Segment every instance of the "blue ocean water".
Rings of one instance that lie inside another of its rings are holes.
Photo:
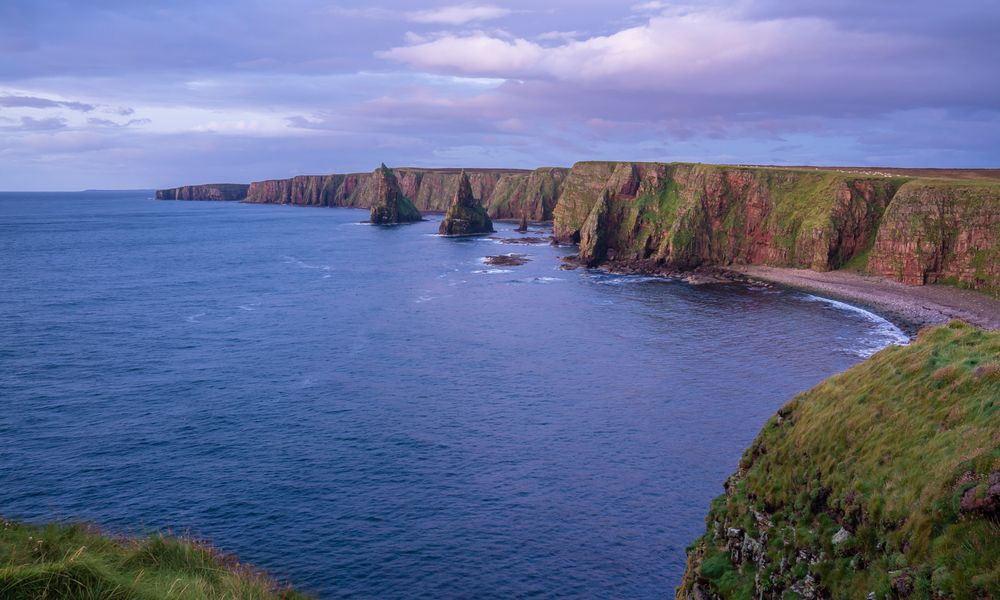
[[[122,533],[170,529],[199,535],[322,598],[670,597],[683,572],[684,550],[703,530],[706,509],[763,423],[787,399],[903,335],[874,315],[796,292],[732,285],[691,286],[681,282],[558,269],[569,248],[505,245],[494,239],[446,239],[435,236],[437,220],[390,228],[361,225],[365,211],[215,203],[152,201],[147,193],[0,194],[0,515],[25,521],[88,520]],[[528,253],[532,261],[520,267],[487,267],[481,257],[508,252]],[[509,224],[500,224],[498,237],[518,237]]]

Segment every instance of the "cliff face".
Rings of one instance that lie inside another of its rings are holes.
[[[828,270],[838,268],[872,245],[884,209],[904,179],[882,177],[861,177],[833,172],[653,163],[583,163],[568,175],[555,214],[555,234],[559,239],[581,242],[581,257],[592,263],[604,260],[633,261],[678,268],[690,268],[703,265],[760,264]],[[608,194],[604,235],[582,238],[581,231],[600,194]],[[589,240],[600,240],[604,248],[591,248]]]
[[[678,599],[763,598],[992,598],[1000,587],[1000,436],[1000,334],[955,323],[922,332],[911,346],[890,348],[790,401],[768,422],[725,484],[725,494],[711,503],[705,535],[689,548],[687,571],[677,591]]]
[[[558,196],[561,182],[568,169],[544,168],[533,171],[490,169],[471,169],[466,171],[473,194],[483,205],[492,218],[516,219],[526,212],[529,218],[540,220],[550,219]],[[265,203],[370,208],[375,201],[375,193],[369,173],[312,176],[298,176],[290,179],[261,181],[250,184],[245,201],[253,203]],[[457,169],[424,169],[401,168],[391,169],[403,194],[410,199],[418,210],[432,212],[445,212],[458,188],[462,171]]]
[[[220,201],[240,201],[246,198],[250,186],[243,184],[204,184],[157,190],[155,196],[157,200],[197,200]]]
[[[1000,186],[980,183],[941,183],[912,181],[899,190],[885,214],[868,263],[868,271],[911,284],[921,284],[941,282],[1000,292]]]

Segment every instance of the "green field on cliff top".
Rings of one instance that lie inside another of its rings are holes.
[[[831,598],[866,598],[873,591],[876,598],[993,598],[1000,592],[1000,332],[986,332],[955,321],[949,325],[923,331],[911,346],[890,348],[790,401],[771,419],[741,459],[739,470],[727,483],[727,493],[714,502],[707,518],[708,533],[689,550],[689,567],[678,597],[694,597],[695,586],[725,598],[802,597],[809,589]]]
[[[294,600],[306,597],[281,586],[273,579],[202,543],[173,537],[155,535],[140,539],[109,537],[83,525],[59,525],[33,526],[4,521],[0,525],[0,598],[6,600],[158,600],[167,598],[181,600],[235,599],[246,600]]]

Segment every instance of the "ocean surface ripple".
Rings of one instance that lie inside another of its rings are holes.
[[[436,220],[400,227],[359,227],[364,211],[148,200],[148,193],[0,194],[0,515],[21,520],[85,519],[119,532],[169,530],[201,536],[309,592],[331,598],[669,597],[683,570],[685,548],[703,531],[705,510],[767,417],[792,396],[890,343],[906,342],[898,329],[871,313],[794,292],[729,285],[691,286],[681,282],[557,268],[569,248],[526,246],[528,265],[485,270],[480,259],[503,248],[475,240],[434,237]],[[498,224],[508,238],[514,225]]]

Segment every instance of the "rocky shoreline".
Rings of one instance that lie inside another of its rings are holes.
[[[627,260],[602,262],[597,268],[613,274],[654,276],[680,280],[693,285],[731,283],[760,286],[776,285],[816,294],[851,303],[871,310],[890,320],[911,336],[924,327],[946,323],[954,319],[959,319],[986,330],[1000,330],[1000,300],[975,291],[943,285],[912,286],[875,276],[843,271],[818,272],[809,270],[760,266],[702,266],[691,269],[675,268],[652,261]],[[563,269],[573,269],[587,266],[585,261],[575,256],[563,257]]]

